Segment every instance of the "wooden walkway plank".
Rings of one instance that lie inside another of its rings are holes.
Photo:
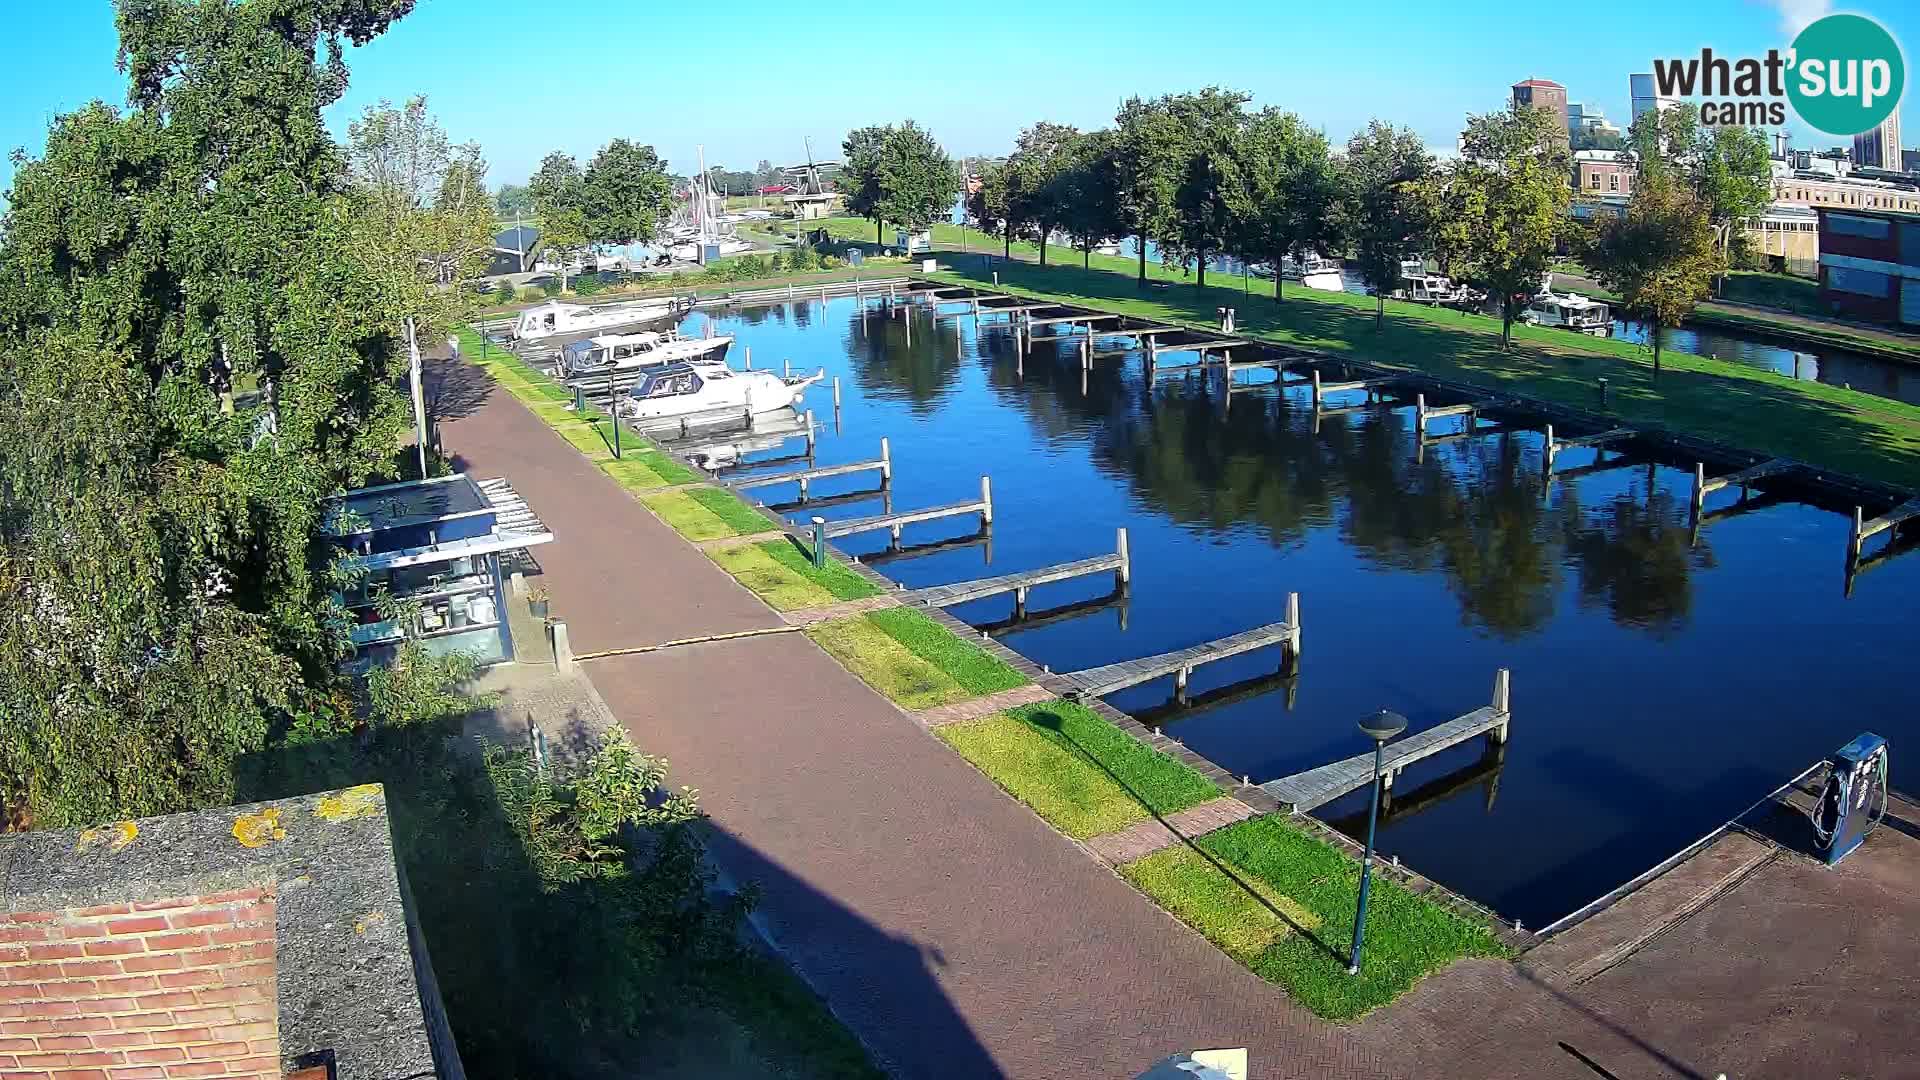
[[[1892,530],[1901,524],[1920,515],[1920,497],[1915,497],[1902,502],[1885,513],[1871,520],[1863,520],[1863,508],[1855,506],[1851,546],[1851,559],[1858,561],[1865,541],[1878,533]]]
[[[1381,776],[1387,787],[1404,767],[1484,734],[1497,743],[1505,743],[1511,717],[1509,672],[1502,668],[1496,673],[1492,704],[1389,744],[1384,751]],[[1258,786],[1295,812],[1304,813],[1373,782],[1374,752],[1368,751],[1332,763],[1264,783]]]
[[[1186,648],[1055,676],[1070,685],[1068,697],[1099,697],[1167,675],[1176,676],[1176,694],[1183,695],[1191,671],[1198,666],[1273,645],[1283,645],[1287,655],[1283,663],[1290,664],[1299,654],[1300,631],[1297,593],[1288,593],[1286,621],[1273,623]]]
[[[1371,398],[1374,391],[1401,381],[1403,377],[1395,376],[1374,377],[1343,382],[1324,382],[1317,367],[1311,377],[1313,403],[1317,406],[1327,394],[1359,390],[1365,390]]]
[[[892,474],[889,440],[884,437],[880,441],[880,455],[877,459],[804,469],[781,473],[751,476],[723,481],[721,485],[734,490],[743,490],[789,483],[797,483],[802,497],[806,496],[809,484],[813,480],[879,470],[883,484],[891,484]]]
[[[917,606],[946,607],[1007,592],[1015,593],[1017,606],[1024,608],[1027,590],[1037,586],[1108,571],[1115,572],[1122,584],[1130,580],[1130,562],[1125,528],[1118,529],[1117,549],[1112,553],[1027,571],[923,588],[904,594],[903,602]]]
[[[1558,454],[1566,450],[1585,447],[1598,447],[1637,436],[1636,429],[1623,427],[1610,429],[1594,434],[1568,439],[1559,439],[1555,437],[1553,425],[1547,424],[1544,429],[1543,456],[1543,471],[1551,473]]]
[[[983,527],[992,524],[992,510],[990,480],[985,475],[981,479],[981,499],[915,510],[837,521],[817,522],[825,537],[831,539],[884,529],[890,532],[897,543],[903,525],[949,517],[978,513]]]

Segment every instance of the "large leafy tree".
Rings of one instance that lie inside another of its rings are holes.
[[[1139,282],[1145,283],[1148,244],[1172,233],[1177,213],[1176,197],[1186,161],[1187,137],[1171,107],[1169,98],[1145,100],[1135,97],[1124,103],[1116,115],[1117,148],[1116,163],[1123,210],[1136,238]]]
[[[998,232],[1003,236],[1003,255],[1009,259],[1015,223],[1012,213],[1012,177],[1008,164],[1003,161],[983,164],[977,172],[979,184],[967,197],[965,208],[967,216],[984,232],[991,234]]]
[[[1250,117],[1239,142],[1241,184],[1233,190],[1234,249],[1247,262],[1265,258],[1274,267],[1275,299],[1281,298],[1283,275],[1278,272],[1282,259],[1311,249],[1324,254],[1335,241],[1340,179],[1326,137],[1306,126],[1295,114],[1268,107]]]
[[[887,130],[878,174],[881,196],[875,210],[879,218],[904,226],[911,231],[920,231],[947,217],[959,196],[961,180],[952,160],[927,130],[908,120]]]
[[[1658,372],[1665,329],[1679,324],[1709,292],[1712,280],[1723,265],[1707,209],[1693,193],[1672,176],[1660,173],[1646,177],[1636,186],[1625,215],[1602,220],[1584,253],[1584,261],[1603,285],[1620,294],[1622,308],[1645,319],[1651,328],[1654,368]]]
[[[39,158],[19,158],[0,246],[0,781],[13,808],[41,824],[75,823],[220,801],[231,794],[234,759],[262,745],[271,725],[323,709],[343,639],[327,601],[325,547],[317,541],[323,496],[389,472],[405,419],[393,329],[400,296],[362,261],[344,160],[319,112],[344,91],[343,43],[368,41],[411,8],[410,0],[265,0],[244,4],[127,0],[117,18],[130,102],[125,112],[97,103],[56,119]]]
[[[585,248],[591,238],[586,219],[587,189],[584,174],[573,156],[560,151],[547,154],[527,185],[535,213],[542,246],[553,252],[560,269],[560,285],[564,292],[568,282],[568,265],[571,259]]]
[[[639,145],[625,139],[615,139],[600,150],[582,176],[580,202],[589,242],[624,246],[651,241],[672,207],[672,186],[665,164],[651,145]]]
[[[1016,149],[1007,161],[1008,205],[1007,220],[1036,238],[1040,244],[1040,265],[1046,265],[1047,237],[1062,224],[1074,195],[1069,175],[1075,163],[1076,146],[1081,138],[1080,131],[1070,126],[1041,121],[1023,131],[1016,139]]]
[[[1376,329],[1384,324],[1384,298],[1399,282],[1401,260],[1424,247],[1428,229],[1428,202],[1422,194],[1435,169],[1434,159],[1414,133],[1375,120],[1349,140],[1345,159],[1342,210],[1343,229],[1352,240],[1358,269],[1376,295]]]
[[[1465,253],[1471,274],[1501,300],[1503,348],[1511,344],[1511,327],[1517,313],[1548,273],[1557,238],[1564,225],[1571,197],[1568,150],[1552,113],[1514,105],[1504,112],[1469,117],[1460,158],[1449,181],[1455,186],[1467,226]]]
[[[1235,190],[1242,184],[1239,145],[1246,117],[1242,107],[1250,98],[1244,93],[1211,87],[1198,92],[1172,96],[1165,101],[1176,128],[1185,135],[1177,157],[1177,178],[1173,190],[1173,213],[1159,239],[1163,254],[1180,263],[1190,259],[1197,265],[1197,284],[1204,287],[1207,260],[1230,247],[1235,230],[1232,206]]]
[[[1067,167],[1059,181],[1061,210],[1060,225],[1083,253],[1083,267],[1089,266],[1091,250],[1096,246],[1124,234],[1129,228],[1122,198],[1117,134],[1110,129],[1081,135],[1070,147]]]
[[[888,126],[872,125],[851,131],[843,142],[843,160],[837,185],[845,194],[846,207],[850,213],[873,220],[876,230],[876,243],[884,243],[882,209],[885,194],[882,184],[881,171],[885,146],[891,130]]]
[[[1670,108],[1650,111],[1634,121],[1627,138],[1628,153],[1637,166],[1636,186],[1655,176],[1669,176],[1686,186],[1706,213],[1720,249],[1722,264],[1727,263],[1733,235],[1742,222],[1765,213],[1771,199],[1771,162],[1765,135],[1758,129],[1699,125],[1696,107],[1686,102]]]

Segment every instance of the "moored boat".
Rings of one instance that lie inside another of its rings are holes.
[[[684,315],[695,306],[696,298],[689,295],[593,305],[567,304],[551,301],[523,311],[512,326],[512,336],[522,340],[532,340],[640,324]]]
[[[594,379],[610,374],[627,375],[645,369],[676,363],[721,363],[733,338],[727,335],[699,338],[685,338],[673,331],[660,332],[644,331],[640,333],[598,336],[567,344],[561,351],[560,372],[563,379]]]
[[[801,400],[807,388],[824,378],[824,369],[814,375],[789,379],[765,370],[737,372],[720,365],[679,363],[648,370],[625,398],[618,401],[614,407],[620,418],[640,424],[708,414],[744,413],[750,415],[788,409]]]

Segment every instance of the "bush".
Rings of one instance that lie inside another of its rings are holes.
[[[786,253],[780,250],[775,250],[770,257],[770,273],[777,274],[784,272],[787,265]]]
[[[604,284],[596,275],[584,274],[573,280],[573,289],[576,294],[584,297],[596,295],[603,290]]]
[[[540,284],[539,288],[543,295],[550,298],[558,296],[562,290],[559,282],[557,278],[548,278]]]
[[[498,286],[493,297],[495,304],[508,304],[514,302],[516,295],[515,289],[511,282],[503,281]]]

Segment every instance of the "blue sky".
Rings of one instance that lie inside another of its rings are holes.
[[[1571,100],[1596,103],[1623,128],[1629,114],[1627,76],[1659,56],[1695,56],[1704,44],[1725,55],[1754,55],[1790,40],[1782,24],[1829,10],[1820,0],[1620,0],[1607,4],[1286,2],[1182,4],[1135,2],[869,4],[570,2],[541,4],[518,0],[420,0],[415,12],[369,46],[349,52],[353,88],[328,114],[337,132],[368,102],[422,93],[454,138],[478,140],[492,163],[491,181],[522,181],[548,149],[586,156],[614,136],[652,143],[682,173],[692,172],[696,145],[704,144],[708,163],[748,169],[764,156],[778,164],[801,160],[807,135],[819,156],[833,156],[848,128],[910,117],[931,128],[953,154],[1005,152],[1019,128],[1040,119],[1094,127],[1107,123],[1123,99],[1216,84],[1250,91],[1258,104],[1286,106],[1340,141],[1374,116],[1413,128],[1437,150],[1450,150],[1465,114],[1502,107],[1511,83],[1534,75],[1565,83]],[[109,1],[65,0],[19,16],[31,25],[0,40],[0,146],[38,152],[49,120],[92,99],[123,100]],[[1903,42],[1920,40],[1920,4],[1876,1],[1838,8],[1873,15]],[[10,180],[11,166],[0,161],[0,184]]]

